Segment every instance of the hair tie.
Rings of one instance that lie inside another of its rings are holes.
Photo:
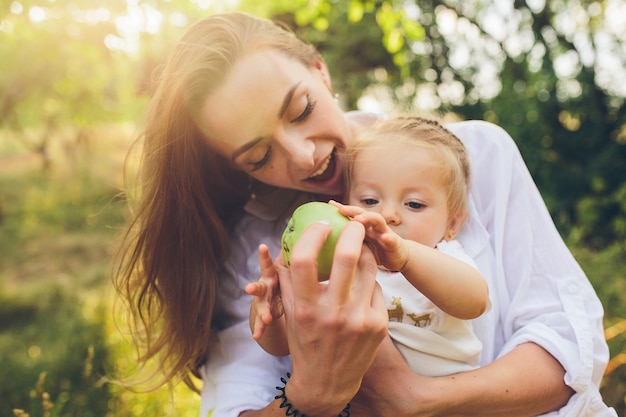
[[[297,410],[293,406],[288,400],[285,393],[287,380],[291,377],[291,373],[286,373],[287,379],[281,377],[280,379],[284,386],[278,386],[275,388],[281,392],[275,396],[275,399],[281,399],[281,404],[278,406],[281,408],[286,408],[285,415],[289,417],[306,417],[306,415]],[[350,404],[348,403],[337,417],[350,417]]]

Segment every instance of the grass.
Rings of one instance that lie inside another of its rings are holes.
[[[137,393],[106,381],[112,370],[132,366],[133,349],[114,324],[112,305],[115,296],[110,281],[110,261],[116,234],[124,222],[125,207],[117,197],[122,184],[121,173],[123,158],[133,132],[129,126],[106,126],[93,130],[87,141],[76,144],[51,141],[57,147],[50,149],[51,164],[48,171],[42,171],[41,159],[28,152],[5,132],[0,132],[0,416],[56,417],[60,416],[101,417],[124,416],[198,416],[199,397],[183,386],[177,386],[172,393],[166,388],[150,393]],[[626,262],[623,242],[597,252],[573,246],[573,252],[587,273],[605,306],[607,335],[611,352],[611,367],[602,387],[603,399],[624,415],[626,397]]]
[[[45,172],[38,158],[22,150],[5,133],[0,137],[0,415],[108,417],[113,416],[198,416],[199,397],[183,386],[177,386],[172,394],[166,388],[150,393],[137,393],[108,382],[106,378],[132,358],[132,347],[115,326],[112,307],[114,297],[110,277],[110,260],[119,228],[123,225],[125,208],[117,196],[121,187],[121,166],[132,129],[117,126],[102,128],[90,138],[90,142],[68,152],[67,145],[51,150],[52,166]]]

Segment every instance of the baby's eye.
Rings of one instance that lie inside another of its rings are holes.
[[[303,110],[298,116],[291,120],[292,123],[295,123],[303,121],[307,119],[310,115],[315,107],[316,103],[316,101],[311,101],[309,96],[307,93],[306,98],[306,104]]]
[[[252,172],[256,171],[260,169],[267,163],[271,156],[272,151],[272,147],[268,146],[266,151],[265,153],[260,160],[251,162],[247,162],[251,167]]]
[[[425,205],[419,202],[415,201],[411,201],[406,203],[407,206],[412,209],[417,210],[425,207]]]
[[[374,205],[378,204],[378,200],[371,198],[365,198],[367,199],[362,199],[361,202],[364,206],[374,206]]]

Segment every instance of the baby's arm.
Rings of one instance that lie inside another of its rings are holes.
[[[253,297],[250,308],[249,322],[253,337],[265,351],[276,356],[285,356],[289,354],[283,310],[277,274],[267,246],[262,243],[259,247],[259,260],[261,272],[261,276],[258,281],[250,283],[245,287],[245,292]]]
[[[476,268],[464,262],[435,249],[413,241],[405,240],[409,253],[407,263],[401,271],[407,280],[435,304],[445,312],[460,319],[469,320],[480,316],[486,311],[489,305],[488,287],[484,278]]]
[[[437,250],[414,241],[401,238],[386,223],[383,217],[378,213],[367,211],[359,207],[343,205],[333,202],[339,209],[341,213],[363,224],[366,229],[366,240],[374,253],[378,263],[389,270],[401,272],[412,285],[446,313],[461,319],[473,319],[483,314],[489,305],[488,288],[485,280],[476,268]]]

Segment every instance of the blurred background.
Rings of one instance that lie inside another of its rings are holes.
[[[140,129],[141,114],[150,95],[153,71],[185,28],[203,15],[229,10],[240,10],[278,19],[319,48],[332,71],[333,85],[345,107],[387,112],[399,106],[443,113],[454,119],[484,119],[498,124],[513,135],[562,235],[588,275],[606,308],[605,327],[612,357],[601,388],[605,401],[624,415],[626,397],[626,107],[626,3],[622,0],[312,0],[0,0],[0,416],[196,416],[200,398],[184,387],[140,394],[103,380],[114,369],[132,367],[133,349],[115,324],[109,260],[126,215],[123,193],[122,167],[127,150]]]

